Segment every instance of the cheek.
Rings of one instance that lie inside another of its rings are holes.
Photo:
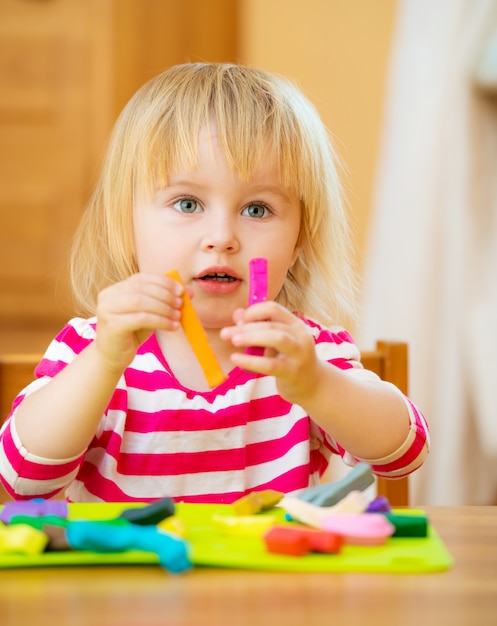
[[[147,259],[149,255],[151,246],[150,243],[150,239],[147,235],[146,229],[141,226],[137,227],[135,223],[134,237],[135,251],[137,264],[140,271],[146,270]]]
[[[293,267],[302,249],[302,246],[298,245],[297,244],[295,248],[293,251],[290,259],[289,268]]]
[[[137,264],[139,271],[161,273],[173,269],[170,265],[169,259],[176,254],[174,245],[175,241],[169,241],[160,230],[141,226],[140,228],[135,228],[135,251]]]
[[[287,276],[288,271],[293,264],[293,257],[290,259],[287,255],[283,258],[268,259],[269,267],[269,274],[268,297],[270,299],[276,299],[282,288]]]
[[[138,209],[135,206],[135,211],[133,221],[133,229],[134,247],[136,259],[138,265],[141,270],[142,257],[145,247],[144,243],[146,240],[146,229],[143,223],[143,221],[137,214]]]

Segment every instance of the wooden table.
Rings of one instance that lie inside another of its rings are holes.
[[[206,626],[312,626],[316,625],[423,626],[432,624],[454,626],[492,626],[497,624],[497,507],[425,507],[428,517],[452,554],[456,565],[449,571],[422,575],[392,574],[313,574],[262,572],[197,568],[187,574],[173,576],[156,566],[67,567],[0,570],[0,626],[90,625],[95,626]]]

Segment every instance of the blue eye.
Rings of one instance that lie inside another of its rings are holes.
[[[263,204],[259,203],[253,203],[244,208],[242,214],[254,218],[260,218],[267,217],[271,213],[267,206]]]
[[[191,198],[182,198],[174,203],[174,208],[181,212],[186,213],[195,213],[199,207],[198,203],[195,199]]]

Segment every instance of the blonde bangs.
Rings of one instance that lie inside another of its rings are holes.
[[[135,178],[140,190],[150,194],[160,187],[167,186],[168,175],[180,164],[189,169],[196,168],[198,139],[202,127],[214,122],[228,162],[242,179],[248,180],[270,154],[280,166],[282,183],[296,191],[307,187],[301,161],[312,163],[315,155],[309,153],[308,137],[302,131],[300,114],[309,106],[304,98],[299,98],[298,111],[288,105],[288,97],[296,97],[293,87],[289,88],[285,81],[261,71],[233,65],[190,64],[173,68],[144,86],[128,104],[133,122],[127,130],[127,138],[134,143]]]
[[[179,166],[192,170],[196,169],[199,134],[205,126],[214,123],[228,162],[241,179],[249,180],[257,169],[270,159],[278,164],[281,183],[296,193],[301,198],[302,216],[299,257],[290,270],[278,300],[290,309],[301,311],[324,322],[334,322],[352,313],[355,296],[354,280],[351,268],[349,232],[333,148],[328,133],[312,103],[287,79],[253,68],[227,64],[186,64],[173,67],[146,83],[130,100],[116,122],[110,141],[99,184],[90,202],[76,237],[72,258],[73,289],[78,302],[85,310],[94,311],[98,292],[105,286],[125,278],[138,270],[134,253],[133,220],[134,197],[137,192],[152,198],[157,189],[167,187],[170,174]]]

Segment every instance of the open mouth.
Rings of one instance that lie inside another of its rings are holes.
[[[200,277],[200,280],[206,281],[227,282],[235,282],[237,279],[234,277],[224,273],[209,273]]]

